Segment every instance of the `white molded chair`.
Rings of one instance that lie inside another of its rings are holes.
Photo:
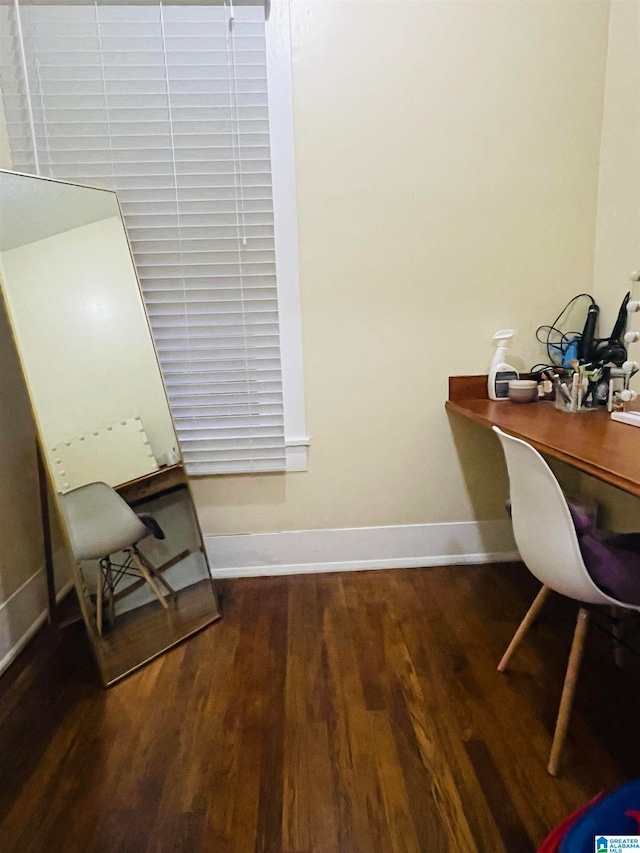
[[[126,575],[142,578],[148,585],[162,606],[167,609],[168,605],[156,582],[160,582],[172,597],[176,592],[137,548],[137,543],[153,533],[113,488],[102,482],[95,482],[80,487],[60,496],[61,504],[75,558],[80,561],[98,560],[100,568],[96,598],[96,623],[98,634],[102,636],[103,614],[103,598],[107,596],[112,624],[114,619],[114,589],[119,580]],[[115,563],[111,556],[119,552],[125,552],[125,563]]]
[[[578,614],[556,725],[548,768],[548,772],[553,776],[557,776],[561,752],[566,735],[588,628],[589,610],[582,604],[605,605],[640,610],[637,606],[614,599],[597,587],[589,575],[581,553],[575,528],[565,497],[553,473],[539,452],[526,442],[509,435],[494,426],[493,430],[500,440],[505,454],[509,477],[512,521],[515,540],[523,562],[543,586],[520,625],[498,666],[498,671],[505,671],[511,657],[541,610],[552,590],[581,603]]]

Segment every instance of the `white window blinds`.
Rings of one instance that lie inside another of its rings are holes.
[[[236,6],[231,23],[229,9],[219,6],[105,5],[25,5],[18,16],[11,7],[0,7],[1,53],[0,78],[14,169],[116,190],[121,203],[185,460],[190,474],[285,470],[285,451],[269,139],[264,8]]]

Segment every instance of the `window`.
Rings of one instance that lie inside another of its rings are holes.
[[[11,7],[1,7],[3,40],[0,79],[14,169],[116,190],[121,203],[187,467],[191,474],[300,470],[306,467],[300,344],[288,26],[285,4],[275,4],[273,19],[265,24],[263,6],[25,5],[18,14]]]

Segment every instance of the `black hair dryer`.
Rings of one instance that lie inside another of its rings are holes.
[[[594,301],[589,307],[583,331],[578,346],[578,359],[583,363],[591,363],[594,353],[595,334],[599,313],[599,307]]]

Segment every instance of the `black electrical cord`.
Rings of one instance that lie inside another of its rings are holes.
[[[553,351],[552,347],[559,349],[561,354],[565,351],[569,343],[572,339],[581,335],[581,332],[564,332],[558,327],[563,317],[574,303],[581,298],[588,298],[592,305],[596,304],[595,299],[589,293],[580,293],[572,298],[565,306],[553,322],[552,324],[546,324],[539,326],[536,332],[536,339],[541,343],[545,344],[547,354],[550,364],[545,366],[556,366],[562,363],[562,358],[558,356],[557,352]],[[540,365],[535,365],[530,372],[535,372]],[[550,339],[554,333],[558,336],[555,340]]]
[[[586,298],[590,300],[591,305],[596,305],[595,299],[589,293],[580,293],[572,298],[566,305],[552,324],[544,324],[538,327],[535,332],[536,340],[545,345],[549,363],[537,363],[529,370],[533,374],[539,374],[550,369],[554,370],[562,364],[568,347],[573,341],[582,339],[583,332],[577,331],[570,332],[564,331],[560,328],[562,319],[572,305],[579,299]],[[619,311],[618,318],[610,336],[605,338],[594,338],[591,350],[591,362],[594,366],[598,365],[602,366],[609,365],[621,366],[627,357],[626,349],[621,339],[626,325],[626,306],[631,294],[627,293]],[[633,376],[639,371],[635,370],[630,374]]]
[[[558,365],[554,363],[538,363],[531,367],[529,372],[532,374],[540,374],[546,371],[551,370],[555,372],[557,371]]]

